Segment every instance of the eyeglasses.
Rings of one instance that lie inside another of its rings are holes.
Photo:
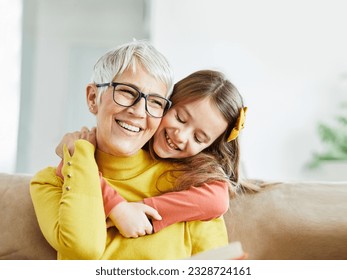
[[[110,82],[112,83],[95,84],[97,88],[98,87],[113,86],[113,101],[117,104],[124,107],[130,107],[134,105],[140,101],[142,97],[145,99],[145,109],[147,113],[151,116],[155,118],[162,118],[170,108],[172,103],[171,101],[163,97],[156,94],[145,94],[141,92],[133,86],[121,83]]]

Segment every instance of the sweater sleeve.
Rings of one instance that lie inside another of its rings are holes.
[[[102,172],[99,172],[100,184],[102,192],[102,195],[104,206],[105,217],[108,217],[111,210],[121,202],[126,201],[116,190],[112,188],[102,176]],[[63,161],[61,161],[56,170],[56,175],[60,177],[62,179],[64,179],[62,172]]]
[[[228,210],[229,204],[228,185],[224,182],[217,181],[206,184],[206,183],[199,187],[191,187],[186,190],[175,192],[169,192],[159,196],[147,198],[144,199],[144,203],[156,209],[162,217],[162,220],[152,220],[154,231],[157,232],[166,227],[177,222],[202,221],[210,220],[221,216]]]
[[[75,143],[75,150],[72,157],[64,146],[64,161],[62,164],[62,174],[64,180],[57,176],[55,168],[49,167],[37,173],[32,179],[30,185],[30,191],[34,207],[40,228],[43,234],[52,247],[56,249],[61,256],[70,259],[99,259],[104,251],[106,242],[106,229],[98,169],[94,156],[94,146],[84,140],[77,140]]]

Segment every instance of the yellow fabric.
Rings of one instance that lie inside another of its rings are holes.
[[[159,194],[156,183],[160,175],[172,167],[169,163],[155,161],[143,150],[131,157],[115,157],[96,150],[94,159],[94,150],[91,144],[83,140],[77,140],[75,147],[75,151],[72,157],[64,150],[64,165],[62,170],[64,182],[55,175],[55,168],[46,168],[35,175],[31,182],[31,193],[34,206],[42,232],[51,245],[58,251],[58,259],[181,259],[197,253],[224,245],[228,243],[226,228],[222,218],[206,222],[197,221],[177,223],[170,226],[157,233],[134,239],[123,238],[114,227],[106,230],[99,178],[98,169],[102,172],[104,178],[128,201],[136,201]],[[159,179],[160,190],[171,189],[170,178],[164,176]]]

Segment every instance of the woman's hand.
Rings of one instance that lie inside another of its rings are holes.
[[[96,127],[94,127],[90,130],[86,127],[82,127],[81,131],[77,131],[70,133],[68,133],[64,135],[61,141],[56,148],[55,153],[61,158],[63,158],[63,150],[64,144],[66,145],[71,156],[73,156],[75,144],[74,146],[75,141],[80,140],[78,139],[83,139],[88,141],[96,147]]]
[[[109,218],[123,236],[129,238],[136,238],[148,234],[152,234],[153,228],[149,220],[148,216],[154,219],[158,220],[162,219],[158,212],[153,208],[149,206],[139,202],[121,202],[110,211]],[[107,226],[110,227],[110,222],[107,220]]]

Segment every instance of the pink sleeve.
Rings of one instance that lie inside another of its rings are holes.
[[[101,173],[99,173],[100,175],[100,180],[102,192],[103,201],[104,205],[105,215],[107,218],[109,214],[112,209],[121,202],[125,201],[125,199],[114,189],[110,186],[109,186],[107,182],[101,175]]]
[[[156,209],[163,218],[162,221],[152,220],[154,231],[157,232],[170,225],[177,222],[202,220],[205,221],[216,218],[224,214],[228,210],[229,204],[229,200],[228,187],[226,183],[217,181],[205,184],[199,187],[192,187],[186,190],[175,192],[169,192],[159,196],[147,198],[144,199],[144,203]]]
[[[104,206],[105,215],[107,218],[109,214],[112,209],[121,202],[125,201],[125,199],[119,195],[119,193],[114,189],[110,186],[109,186],[107,182],[102,176],[101,172],[99,172],[101,191],[102,189],[102,194]],[[64,179],[62,172],[63,161],[61,161],[56,170],[56,175],[63,179]]]
[[[64,179],[63,174],[62,176],[62,171],[63,161],[62,159],[58,166],[56,170],[56,175],[62,179]]]

